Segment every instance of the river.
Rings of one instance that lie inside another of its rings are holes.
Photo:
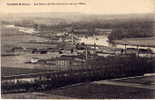
[[[18,31],[31,34],[38,33],[38,31],[37,31],[33,28],[24,27],[12,25],[7,25],[4,27],[10,28],[14,28],[18,29]]]
[[[94,45],[94,43],[97,45],[101,46],[105,46],[113,48],[120,48],[124,49],[125,47],[125,45],[121,44],[116,44],[114,45],[108,42],[108,35],[96,35],[98,36],[85,37],[81,37],[80,39],[80,43],[91,44],[89,45]],[[150,48],[153,52],[154,54],[155,52],[155,48],[153,47],[148,47],[150,46],[146,47],[148,46],[142,47],[144,46],[139,46],[138,48],[142,48],[145,49]],[[137,47],[138,46],[132,45],[126,45],[126,48],[137,48]]]

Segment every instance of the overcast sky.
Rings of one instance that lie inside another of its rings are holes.
[[[0,0],[0,12],[3,13],[15,13],[32,12],[78,12],[92,14],[122,14],[139,13],[154,13],[155,11],[155,0]],[[82,2],[87,4],[85,5],[77,5],[79,6],[71,5],[59,5],[41,6],[33,6],[34,1],[35,3],[39,2],[44,3],[50,2],[48,3],[61,3],[66,2],[71,3],[77,3]],[[28,6],[10,6],[6,4],[8,3],[12,3],[15,2],[20,2],[29,3],[32,5]]]

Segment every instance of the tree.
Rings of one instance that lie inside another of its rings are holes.
[[[112,33],[108,36],[109,41],[112,42],[112,40],[118,40],[123,38],[126,33],[125,29],[121,28],[115,28],[117,29],[113,29]]]

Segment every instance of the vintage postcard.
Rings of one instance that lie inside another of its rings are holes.
[[[1,44],[1,98],[4,99],[155,99],[155,0],[0,0],[0,22]]]

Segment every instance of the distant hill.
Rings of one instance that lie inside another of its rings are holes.
[[[75,12],[66,13],[60,12],[56,13],[58,12],[54,12],[52,13],[49,12],[45,13],[15,13],[5,14],[1,14],[0,19],[6,20],[5,19],[12,21],[10,20],[25,19],[45,19],[43,20],[49,19],[66,20],[69,22],[103,22],[101,21],[108,22],[120,22],[132,20],[150,20],[155,19],[155,14],[147,13],[149,14],[131,14],[115,15],[105,15],[87,14]]]
[[[155,25],[155,14],[147,13],[149,14],[134,14],[114,15],[107,15],[87,14],[75,12],[65,13],[61,12],[57,13],[58,12],[52,13],[48,12],[46,13],[26,13],[2,14],[2,16],[0,18],[2,22],[6,22],[11,23],[18,25],[22,25],[28,27],[32,27],[37,24],[40,25],[41,28],[49,31],[54,30],[58,30],[62,31],[66,28],[71,27],[74,29],[75,28],[85,28],[91,31],[94,28],[108,28],[112,29],[117,32],[121,32],[122,31],[121,35],[115,34],[115,32],[113,32],[115,35],[109,38],[114,39],[118,39],[132,37],[139,37],[152,36],[155,32],[154,23]],[[120,29],[121,29],[121,31],[117,30]],[[117,35],[118,37],[114,36]]]

